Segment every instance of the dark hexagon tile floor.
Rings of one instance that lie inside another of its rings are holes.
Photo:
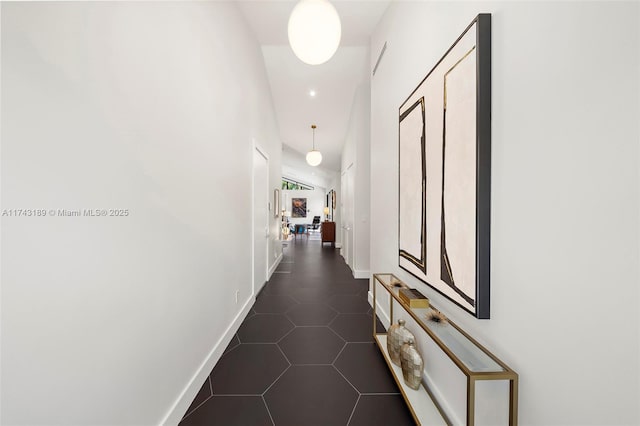
[[[340,314],[331,322],[329,326],[346,341],[351,342],[373,342],[373,321],[372,316],[365,313],[358,314]]]
[[[199,425],[249,426],[274,426],[263,398],[259,396],[214,396],[202,405],[193,413],[184,418],[180,424],[184,426]]]
[[[238,334],[234,335],[231,341],[225,350],[223,354],[223,356],[227,354],[228,352],[232,350],[240,344],[240,343],[239,339],[237,335]]]
[[[397,386],[393,378],[387,371],[387,365],[380,351],[375,343],[348,343],[334,363],[335,366],[360,393],[393,393],[397,392]]]
[[[278,344],[291,364],[331,364],[336,358],[345,344],[343,340],[327,327],[297,327],[279,342]]]
[[[286,315],[296,326],[310,326],[327,325],[336,317],[338,313],[325,304],[317,303],[305,303],[303,304],[299,304],[287,311]]]
[[[346,425],[359,395],[348,382],[330,365],[321,366],[292,366],[265,395],[265,400],[276,425],[289,425],[293,426],[308,425],[324,426],[329,425]]]
[[[347,294],[356,295],[362,290],[359,286],[352,284],[335,282],[330,284],[326,287],[331,294]]]
[[[328,305],[336,310],[341,313],[367,313],[370,307],[368,302],[358,295],[336,295],[329,298]]]
[[[400,395],[361,395],[348,426],[371,426],[375,425],[396,426],[413,426],[415,423],[403,399]]]
[[[234,426],[289,425],[344,426],[348,425],[399,426],[414,424],[410,413],[372,338],[373,315],[367,300],[368,280],[355,280],[337,250],[321,243],[314,235],[285,243],[283,262],[258,296],[257,300],[188,410],[180,425]],[[382,323],[376,321],[377,332],[385,332]]]
[[[302,303],[318,303],[319,300],[324,301],[332,294],[331,289],[323,286],[324,287],[297,287],[291,291],[291,296],[299,302]]]
[[[285,280],[281,275],[276,282],[273,277],[271,282],[269,283],[273,285],[268,285],[263,288],[262,293],[264,295],[283,295],[292,296],[294,291],[296,291],[298,288],[294,279],[290,280]],[[297,298],[295,298],[298,302]]]
[[[298,303],[287,294],[276,294],[260,293],[253,308],[256,313],[283,313],[290,309],[294,305]]]
[[[261,395],[290,365],[276,344],[240,344],[239,346],[220,359],[210,375],[212,387],[214,395]]]
[[[285,316],[281,314],[257,314],[243,322],[239,329],[237,334],[241,343],[274,343],[278,341],[288,333],[294,326],[292,322]]]

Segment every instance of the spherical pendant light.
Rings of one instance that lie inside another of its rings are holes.
[[[327,0],[301,0],[293,9],[288,22],[288,36],[291,47],[298,58],[307,64],[316,65],[326,62],[333,56],[339,46],[341,35],[341,27],[340,18],[334,6]]]
[[[312,166],[318,166],[322,161],[322,155],[320,151],[316,150],[312,150],[307,153],[306,158],[307,163]]]
[[[318,166],[322,161],[322,156],[321,152],[315,149],[315,130],[317,126],[315,124],[311,125],[313,137],[312,135],[312,150],[307,153],[306,158],[307,163],[311,166]]]

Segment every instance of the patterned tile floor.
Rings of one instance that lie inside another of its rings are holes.
[[[181,425],[258,426],[262,425],[293,426],[339,426],[348,425],[391,426],[414,425],[413,420],[385,363],[372,338],[373,316],[367,300],[368,280],[355,280],[337,250],[326,244],[322,246],[316,235],[312,234],[288,242],[284,250],[284,259],[263,290],[224,354],[207,379],[182,420]],[[378,330],[384,330],[378,320]]]

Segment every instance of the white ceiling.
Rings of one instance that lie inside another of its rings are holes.
[[[389,4],[390,0],[356,1],[332,1],[340,16],[342,27],[342,37],[340,46],[334,57],[324,64],[313,66],[305,64],[296,57],[288,44],[287,31],[288,18],[297,1],[265,1],[239,1],[239,5],[262,47],[265,64],[271,89],[282,141],[290,149],[287,155],[283,155],[283,166],[294,165],[285,163],[295,157],[301,158],[311,149],[312,141],[311,123],[317,125],[315,137],[316,147],[323,155],[322,168],[339,172],[341,154],[348,128],[350,113],[356,88],[369,76],[369,44],[370,36]],[[309,96],[310,90],[316,90],[316,97]],[[301,163],[296,161],[296,169],[300,171]],[[315,168],[308,167],[309,177]]]
[[[366,47],[341,47],[330,61],[324,64],[314,66],[305,64],[295,57],[288,46],[263,46],[263,53],[277,116],[282,142],[297,151],[304,153],[312,149],[312,133],[311,124],[316,124],[315,139],[315,146],[323,155],[323,166],[335,170],[340,170],[340,157],[348,127],[351,109],[356,87],[363,81],[364,61],[368,59]],[[311,89],[315,89],[317,93],[314,99],[308,94]]]
[[[339,173],[335,171],[329,170],[321,165],[317,167],[312,167],[307,164],[305,158],[297,152],[285,145],[282,154],[282,175],[296,181],[327,190],[332,189],[332,182],[339,177]]]

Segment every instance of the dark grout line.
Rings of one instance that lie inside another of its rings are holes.
[[[275,426],[275,422],[264,397],[264,394],[260,396],[262,400],[266,410],[272,423],[272,426]]]
[[[192,415],[195,411],[203,405],[210,399],[214,396],[212,395],[210,395],[202,402],[198,405],[192,410],[185,415],[181,420],[181,421],[187,418]]]
[[[293,365],[289,362],[290,365],[269,385],[261,395],[264,399],[264,396],[271,388]],[[266,401],[265,399],[265,403],[266,405]],[[285,358],[286,360],[286,355]]]
[[[361,394],[361,393],[347,378],[336,366],[332,364],[331,366],[335,369],[351,387],[357,392],[358,396],[362,395]]]
[[[347,422],[347,426],[350,424],[357,407],[361,397],[361,395],[359,394],[350,416]]]

